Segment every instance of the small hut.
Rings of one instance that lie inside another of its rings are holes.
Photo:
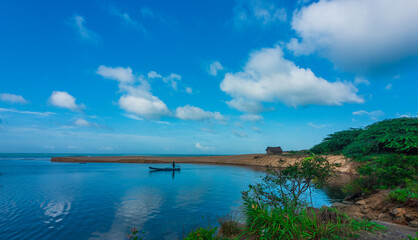
[[[278,155],[283,153],[283,151],[281,147],[267,147],[266,152],[267,155]]]

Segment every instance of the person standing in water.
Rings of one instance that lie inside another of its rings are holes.
[[[175,164],[174,160],[172,164],[174,170],[175,167]]]

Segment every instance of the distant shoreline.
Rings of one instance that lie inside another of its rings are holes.
[[[284,153],[280,155],[250,154],[234,155],[208,156],[183,156],[185,157],[175,156],[170,157],[162,156],[103,156],[91,157],[87,156],[81,157],[52,157],[51,162],[79,162],[102,163],[172,163],[173,161],[176,163],[187,163],[206,164],[229,165],[254,166],[277,166],[278,159],[282,159],[287,162],[291,163],[307,156]],[[350,162],[346,158],[341,155],[330,155],[326,156],[331,162],[340,163],[342,166],[337,171],[341,173],[355,174],[354,168]]]

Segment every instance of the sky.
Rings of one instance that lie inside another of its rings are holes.
[[[0,6],[0,152],[138,154],[229,154],[262,153],[267,146],[280,146],[285,150],[307,149],[318,143],[328,134],[353,127],[364,127],[377,121],[400,117],[416,117],[418,98],[418,0],[297,0],[293,1],[247,0],[176,1],[150,0],[101,1],[97,0],[47,1],[1,0]]]

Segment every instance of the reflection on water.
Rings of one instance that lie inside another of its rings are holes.
[[[248,185],[260,180],[265,173],[259,169],[231,166],[203,165],[182,164],[180,172],[150,172],[148,166],[166,166],[155,164],[133,164],[99,163],[80,164],[68,163],[52,163],[47,159],[22,160],[2,159],[0,165],[0,239],[35,239],[124,239],[130,228],[134,226],[145,232],[144,239],[180,239],[188,232],[197,226],[217,225],[216,217],[238,210],[241,205],[241,191],[246,190]],[[340,198],[338,184],[342,179],[333,181],[335,188],[330,188],[326,191],[318,190],[313,193],[314,205],[319,206],[332,204],[327,194],[335,198]]]

